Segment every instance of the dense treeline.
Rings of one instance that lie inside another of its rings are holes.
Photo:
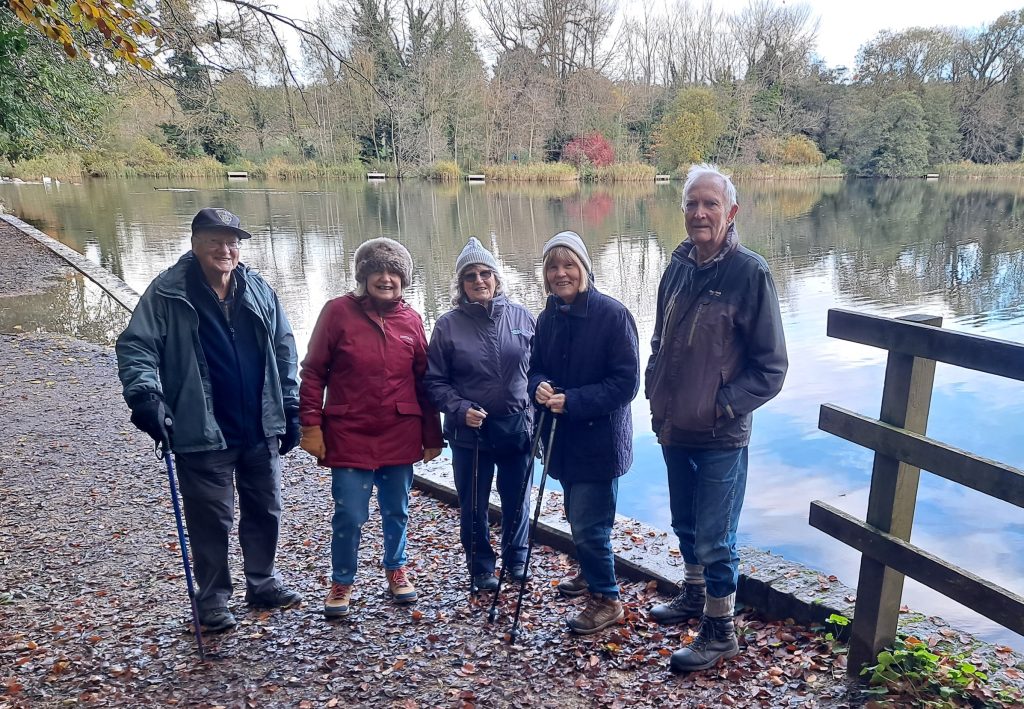
[[[532,174],[557,179],[575,171],[532,168],[536,163],[569,162],[580,172],[609,178],[646,175],[645,164],[670,172],[695,160],[713,160],[739,168],[758,165],[831,166],[866,175],[917,175],[936,165],[962,161],[988,165],[1019,161],[1024,150],[1024,10],[1009,12],[979,28],[925,27],[881,33],[861,47],[855,67],[827,67],[815,57],[817,21],[806,6],[759,0],[732,14],[684,0],[657,5],[649,0],[625,17],[610,0],[447,0],[332,0],[323,4],[298,44],[284,42],[285,24],[239,11],[215,12],[195,0],[161,0],[152,12],[166,32],[159,73],[112,76],[102,62],[72,61],[0,6],[0,153],[12,161],[69,150],[85,169],[104,174],[152,173],[188,165],[199,172],[227,163],[287,174],[346,174],[372,166],[444,178],[491,165],[506,167],[505,175]]]

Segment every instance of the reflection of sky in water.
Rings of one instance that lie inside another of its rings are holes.
[[[808,503],[817,498],[864,518],[871,464],[869,451],[816,430],[819,406],[826,401],[874,417],[879,411],[885,352],[825,337],[827,309],[835,306],[890,316],[921,312],[943,316],[946,327],[1017,341],[1024,340],[1024,258],[1019,185],[910,181],[740,184],[740,231],[743,242],[769,259],[780,292],[791,365],[784,392],[755,416],[746,504],[740,526],[741,542],[777,552],[856,584],[859,555],[807,525]],[[114,271],[139,291],[188,246],[188,222],[198,207],[219,203],[238,213],[257,237],[243,247],[243,260],[259,269],[277,289],[295,327],[301,353],[323,301],[351,287],[351,253],[361,240],[383,234],[401,239],[413,253],[417,271],[406,297],[432,322],[447,309],[448,282],[455,258],[469,235],[478,235],[500,257],[510,293],[536,311],[541,307],[539,256],[542,244],[552,233],[568,227],[582,232],[589,246],[599,287],[623,301],[635,315],[640,332],[642,361],[648,357],[656,287],[669,253],[684,234],[678,210],[679,187],[623,186],[432,187],[421,183],[282,185],[266,191],[256,184],[224,191],[222,183],[208,183],[195,192],[155,192],[150,181],[109,181],[45,191],[40,187],[0,187],[0,196],[19,215]],[[1024,580],[1024,511],[923,473],[912,541],[933,553],[1020,593]],[[1024,385],[939,364],[928,434],[980,455],[1024,467],[1024,439],[1018,434],[1024,407]],[[646,400],[634,401],[635,464],[620,486],[619,512],[669,529],[664,462],[651,432]],[[904,598],[912,606],[1024,649],[1024,641],[911,581]]]

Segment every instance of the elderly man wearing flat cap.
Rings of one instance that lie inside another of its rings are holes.
[[[246,602],[257,607],[288,607],[301,601],[301,594],[285,587],[274,565],[281,517],[280,457],[296,446],[299,441],[297,355],[291,327],[272,288],[257,274],[239,261],[241,242],[252,235],[240,228],[239,218],[225,209],[203,208],[192,220],[191,250],[155,278],[140,299],[129,324],[116,343],[120,379],[133,424],[174,454],[199,589],[196,597],[201,625],[214,632],[231,628],[237,623],[227,604],[233,591],[227,558],[236,486],[240,511],[238,531],[246,583]]]

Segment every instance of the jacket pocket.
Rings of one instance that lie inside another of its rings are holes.
[[[611,456],[614,443],[611,416],[607,415],[581,422],[575,430],[573,445],[580,460],[605,460]],[[555,446],[559,445],[556,433],[556,439]]]
[[[416,402],[396,402],[396,409],[399,415],[406,415],[423,416],[420,405]]]

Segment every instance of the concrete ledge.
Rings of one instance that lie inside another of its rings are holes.
[[[48,248],[66,261],[73,267],[91,279],[115,300],[129,311],[133,311],[139,299],[139,295],[118,277],[105,269],[89,260],[81,254],[10,214],[0,214],[0,219]]]
[[[791,618],[803,624],[823,623],[833,612],[852,618],[854,603],[855,592],[829,577],[766,551],[744,546],[741,550],[741,574],[738,591],[738,602],[758,609],[773,618]],[[616,572],[627,578],[656,583],[660,592],[673,594],[684,579],[683,561],[674,535],[628,517],[617,515],[612,538]],[[536,541],[571,555],[576,555],[569,528],[562,510],[562,494],[548,490],[545,494],[537,530]],[[450,460],[443,457],[416,467],[414,486],[432,496],[451,505],[458,505]],[[496,491],[492,490],[490,504],[491,518],[497,522],[501,518],[500,501]],[[535,509],[537,488],[531,491],[531,513]]]

